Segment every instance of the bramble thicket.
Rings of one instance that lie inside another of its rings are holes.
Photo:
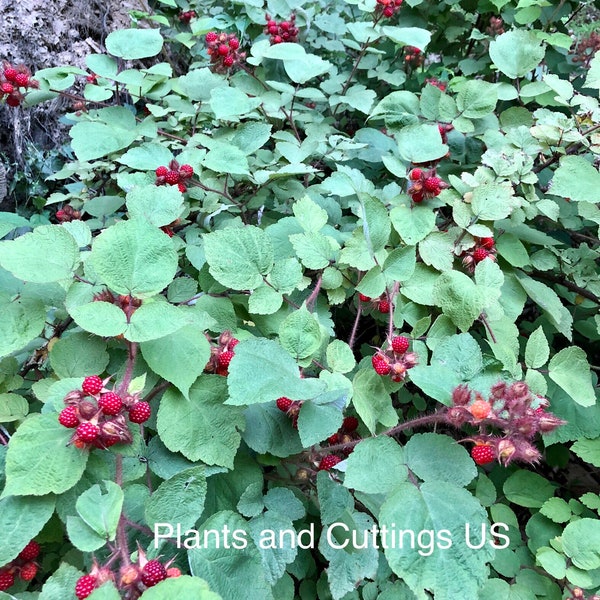
[[[0,598],[51,600],[233,600],[598,599],[600,592],[600,409],[597,402],[599,361],[600,56],[595,3],[564,0],[346,0],[240,0],[230,3],[156,0],[148,11],[132,11],[130,28],[109,33],[102,52],[86,57],[87,70],[65,64],[39,70],[5,59],[0,66],[1,110],[21,113],[60,97],[68,104],[61,121],[70,136],[64,160],[46,180],[48,193],[0,215],[0,532]],[[287,533],[281,545],[266,533]]]

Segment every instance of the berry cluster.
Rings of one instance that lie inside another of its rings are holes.
[[[432,198],[438,196],[442,190],[448,187],[449,185],[436,176],[435,172],[435,168],[428,170],[424,170],[420,168],[413,168],[408,175],[410,184],[407,191],[414,203],[419,203],[426,199]]]
[[[419,48],[412,46],[406,46],[405,49],[404,61],[408,64],[413,68],[418,68],[423,64],[424,60],[424,56],[422,52]]]
[[[66,205],[61,209],[57,210],[56,217],[57,221],[61,223],[65,222],[69,222],[81,219],[81,212],[75,209],[70,205]]]
[[[510,384],[502,381],[493,386],[487,400],[478,392],[473,392],[465,385],[461,385],[454,389],[452,396],[452,405],[443,412],[444,421],[455,427],[466,425],[478,427],[478,433],[466,440],[475,443],[471,455],[476,463],[480,465],[489,463],[497,460],[505,466],[515,461],[534,463],[540,460],[541,454],[531,442],[537,433],[549,433],[565,422],[546,410],[549,404],[547,399],[533,394],[526,383],[521,381]]]
[[[93,301],[97,302],[101,301],[104,302],[108,302],[117,306],[122,309],[127,316],[129,320],[133,314],[142,304],[142,300],[126,295],[114,295],[109,290],[105,290],[93,296]]]
[[[446,89],[447,85],[446,83],[441,81],[436,77],[430,77],[425,80],[426,84],[432,85],[436,87],[442,91],[443,93]]]
[[[205,37],[207,48],[207,52],[211,59],[211,67],[214,73],[226,73],[241,62],[246,56],[246,52],[240,52],[240,43],[238,38],[233,34],[208,32]]]
[[[600,600],[600,595],[596,594],[586,597],[584,590],[578,587],[575,587],[570,591],[571,595],[564,600]]]
[[[98,81],[98,75],[92,72],[85,77],[85,78],[87,82],[91,85],[97,85]]]
[[[159,186],[166,185],[177,185],[180,192],[184,193],[187,189],[185,182],[193,176],[194,172],[193,167],[188,164],[181,165],[175,160],[171,160],[168,166],[160,166],[155,170],[156,178],[155,185]]]
[[[447,134],[454,129],[453,125],[449,123],[438,123],[438,129],[442,139],[442,143],[446,144],[448,140]],[[439,86],[438,84],[439,89],[443,89],[440,87],[441,83]]]
[[[463,265],[469,272],[473,272],[477,264],[488,258],[494,262],[496,259],[496,251],[494,237],[486,237],[484,238],[475,238],[475,246],[470,249],[465,251],[461,254]]]
[[[188,24],[192,19],[197,17],[197,13],[193,10],[189,10],[185,11],[181,11],[178,16],[178,18],[181,23]]]
[[[579,40],[572,46],[569,52],[573,54],[572,61],[575,63],[581,63],[586,69],[589,68],[591,61],[600,49],[600,32],[593,31],[590,35]]]
[[[497,36],[503,34],[505,31],[503,26],[504,24],[502,17],[491,16],[490,18],[489,25],[486,29],[486,33],[491,36]]]
[[[81,390],[74,390],[68,393],[64,399],[65,407],[60,413],[58,417],[59,422],[65,427],[75,429],[72,442],[77,448],[86,448],[93,446],[104,449],[118,443],[131,443],[133,438],[127,424],[127,417],[131,423],[141,424],[145,422],[151,417],[151,409],[148,403],[140,400],[137,394],[122,397],[113,390],[108,390],[105,386],[108,380],[103,380],[97,375],[85,377]]]
[[[388,299],[386,294],[384,294],[377,299],[373,299],[359,292],[359,300],[364,303],[369,303],[381,313],[383,314],[387,314],[391,311],[392,306]]]
[[[5,591],[15,584],[15,577],[17,576],[23,581],[29,582],[35,578],[38,570],[38,565],[36,561],[40,553],[40,545],[32,539],[23,549],[14,560],[0,569],[0,591]]]
[[[25,65],[13,65],[8,62],[4,62],[0,71],[0,99],[6,96],[5,100],[6,104],[12,107],[18,107],[24,99],[24,95],[22,90],[26,90],[30,88],[39,88],[39,83],[31,78],[31,74]]]
[[[337,432],[331,435],[327,440],[327,441],[330,446],[334,446],[340,444],[348,444],[360,440],[361,438],[357,431],[359,423],[358,419],[352,415],[344,418],[342,425]],[[346,457],[351,454],[355,446],[353,445],[342,449],[341,452]]]
[[[327,455],[323,456],[318,465],[317,468],[320,471],[329,471],[335,466],[343,460],[338,455],[330,454]]]
[[[410,344],[409,339],[403,336],[393,336],[385,351],[380,348],[372,357],[372,365],[377,374],[384,376],[389,376],[395,382],[400,382],[405,379],[408,370],[416,365],[418,361],[417,355],[413,352],[407,352]]]
[[[381,14],[384,17],[389,18],[393,16],[400,8],[402,4],[403,0],[377,0],[376,12],[376,16]]]
[[[302,401],[294,401],[286,397],[279,397],[276,402],[277,408],[283,412],[291,419],[293,428],[297,429],[298,425],[298,418],[300,409],[302,405]]]
[[[228,376],[228,368],[234,356],[234,348],[240,341],[232,335],[230,331],[224,331],[216,341],[216,345],[211,348],[211,356],[204,369],[207,373],[215,373],[222,376]]]
[[[271,45],[287,42],[291,43],[298,41],[299,30],[295,25],[296,14],[292,13],[289,18],[290,19],[278,22],[271,18],[271,15],[265,13],[266,25],[264,29],[264,33],[270,36],[270,41]]]

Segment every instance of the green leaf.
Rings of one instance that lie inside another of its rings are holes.
[[[46,496],[21,498],[16,496],[6,496],[0,499],[0,529],[2,533],[2,542],[0,546],[0,564],[5,565],[14,559],[21,551],[41,530],[53,514],[55,506],[55,498],[51,495]]]
[[[565,156],[560,159],[559,168],[555,171],[554,176],[550,183],[549,193],[558,196],[569,199],[576,202],[597,202],[597,192],[600,185],[600,174],[596,168],[589,162],[581,156]]]
[[[243,429],[244,423],[241,409],[223,404],[226,394],[227,383],[224,377],[216,375],[203,375],[196,380],[189,390],[189,399],[174,389],[168,389],[162,397],[157,417],[157,428],[161,439],[167,448],[174,452],[179,452],[192,461],[202,461],[209,465],[219,465],[233,469],[233,461],[240,443],[241,436],[238,430]]]
[[[79,480],[85,469],[89,453],[78,449],[68,443],[73,433],[59,424],[55,413],[32,415],[22,423],[11,438],[6,458],[6,486],[2,496],[15,495],[30,495],[39,496],[51,493],[59,494],[73,487]]]
[[[254,289],[260,286],[263,281],[263,276],[267,275],[273,267],[274,261],[273,247],[269,236],[262,230],[257,227],[248,225],[242,228],[230,228],[209,233],[203,236],[206,257],[211,275],[224,286],[239,290]]]
[[[208,536],[208,543],[202,547],[189,550],[188,555],[190,567],[193,575],[204,579],[209,583],[210,587],[225,598],[259,598],[263,600],[273,600],[271,587],[266,580],[260,554],[251,540],[248,524],[241,516],[229,511],[223,511],[213,515],[198,528],[202,540],[204,530],[223,531],[226,526],[230,532],[237,532],[237,540],[230,534],[228,548],[224,547],[223,539],[216,543],[214,535]]]
[[[174,533],[179,525],[183,531],[192,528],[203,512],[207,489],[204,465],[199,465],[180,472],[161,484],[152,494],[145,504],[145,520],[149,527],[156,531],[155,524],[170,524]]]
[[[448,368],[461,378],[462,381],[467,381],[471,379],[481,371],[483,367],[483,358],[481,348],[475,339],[468,332],[463,334],[451,335],[441,340],[435,347],[431,360],[431,364],[443,366]]]
[[[388,241],[391,228],[390,221],[387,208],[377,199],[367,195],[360,194],[360,222],[362,226],[365,239],[371,255],[375,254],[384,248]]]
[[[580,569],[591,570],[600,568],[600,523],[597,519],[583,518],[567,524],[561,537],[562,544],[562,548],[566,556],[570,558],[574,565]]]
[[[108,581],[95,590],[88,596],[89,600],[120,600],[120,595],[115,585],[112,581]]]
[[[326,351],[327,363],[328,367],[335,372],[346,373],[351,372],[356,364],[353,351],[347,343],[340,340],[333,340],[328,346]]]
[[[220,595],[210,590],[208,583],[196,576],[183,575],[176,578],[169,578],[146,590],[142,595],[143,600],[179,600],[186,598],[197,600],[222,600]]]
[[[230,142],[248,155],[252,154],[268,142],[271,137],[271,133],[272,125],[266,123],[248,122],[241,125],[237,130]]]
[[[469,277],[463,273],[455,271],[450,271],[441,274],[434,287],[433,298],[436,304],[441,307],[443,312],[453,321],[460,330],[464,332],[468,331],[485,307],[486,299],[481,292]]]
[[[29,411],[29,404],[25,398],[19,395],[11,393],[0,394],[0,423],[12,422],[23,419]]]
[[[210,357],[210,345],[203,331],[193,325],[186,326],[171,334],[162,338],[142,343],[140,347],[144,359],[150,368],[161,377],[172,383],[187,397],[189,389],[194,382],[202,373]]]
[[[425,264],[432,266],[438,270],[443,271],[451,270],[454,262],[454,242],[450,235],[446,232],[432,232],[423,240],[419,244],[419,254]]]
[[[273,314],[279,310],[283,302],[283,296],[280,292],[265,284],[260,286],[252,291],[248,301],[248,309],[251,314],[264,315]]]
[[[136,342],[144,342],[164,337],[173,333],[190,322],[194,318],[187,308],[174,306],[165,301],[162,295],[146,300],[132,315],[124,333],[125,339]]]
[[[498,98],[497,89],[495,85],[481,80],[473,79],[465,82],[460,88],[456,99],[457,107],[463,117],[479,119],[486,116],[494,111]]]
[[[237,117],[248,113],[255,109],[260,103],[260,100],[256,98],[253,99],[239,89],[230,87],[217,87],[212,89],[210,94],[211,98],[209,104],[217,120],[237,120]],[[245,150],[241,147],[240,150]]]
[[[279,340],[284,349],[297,360],[300,360],[308,357],[318,350],[321,344],[321,331],[319,323],[315,316],[304,308],[301,308],[291,313],[282,323],[279,329]]]
[[[67,534],[72,544],[79,550],[83,552],[93,552],[105,546],[107,540],[96,532],[93,528],[86,524],[84,520],[78,516],[68,515],[66,519]]]
[[[16,278],[35,283],[45,283],[63,280],[71,277],[79,262],[79,249],[73,236],[62,226],[50,225],[42,225],[31,232],[12,240],[0,242],[0,265],[5,269],[11,272]]]
[[[585,82],[583,87],[589,89],[600,89],[600,56],[597,52],[594,57],[591,61],[589,65],[589,69],[586,76]]]
[[[131,148],[118,159],[117,162],[124,164],[133,169],[146,171],[150,170],[154,170],[160,166],[166,166],[173,158],[171,151],[165,146],[161,144],[153,142],[147,142]],[[156,187],[154,183],[152,187]]]
[[[545,364],[549,357],[549,345],[544,333],[543,329],[540,325],[528,338],[525,350],[525,363],[528,368],[540,368]]]
[[[434,482],[445,481],[463,487],[469,484],[477,475],[477,469],[467,450],[453,439],[447,436],[434,433],[414,434],[404,448],[407,467],[422,480]]]
[[[241,341],[235,348],[235,355],[231,362],[227,379],[230,398],[226,403],[236,405],[249,405],[257,403],[274,402],[278,398],[283,396],[298,400],[312,399],[324,391],[324,382],[313,378],[301,379],[297,363],[277,342],[264,338]]]
[[[372,434],[376,432],[377,423],[380,423],[386,427],[391,427],[397,424],[398,417],[392,405],[390,396],[381,377],[371,369],[360,369],[356,374],[353,380],[353,393],[352,402],[358,414]]]
[[[426,598],[425,589],[433,594],[437,600],[454,600],[458,598],[477,597],[477,592],[488,577],[487,562],[492,558],[494,551],[490,540],[481,548],[468,548],[467,538],[474,547],[480,544],[482,528],[490,529],[485,510],[471,494],[462,488],[447,482],[424,482],[419,488],[411,483],[402,483],[396,491],[387,498],[380,511],[379,524],[397,531],[409,530],[414,536],[407,536],[401,543],[389,544],[385,554],[391,568],[411,589],[420,598]]]
[[[94,485],[78,497],[76,504],[76,508],[77,512],[84,522],[100,536],[111,541],[115,539],[116,532],[120,517],[124,499],[124,495],[120,486],[111,481],[103,481],[103,485],[106,490],[106,494],[99,484]]]
[[[514,190],[510,184],[489,183],[478,186],[473,190],[473,194],[471,202],[471,208],[474,214],[481,220],[487,220],[492,221],[506,218],[512,211],[517,202],[513,200]]]
[[[298,222],[306,232],[311,232],[318,233],[324,227],[328,220],[328,215],[326,211],[317,204],[308,196],[304,196],[294,203],[292,207],[293,213]]]
[[[423,51],[429,43],[431,39],[431,32],[417,27],[409,27],[383,26],[381,29],[382,33],[395,43],[407,46],[412,46],[418,48]]]
[[[591,440],[585,439],[579,439],[571,446],[570,450],[588,463],[596,467],[600,467],[600,439]]]
[[[568,503],[561,498],[549,498],[540,509],[540,513],[556,523],[564,523],[569,521],[572,516],[572,512]]]
[[[121,29],[111,32],[106,38],[105,43],[107,50],[111,55],[127,60],[133,60],[155,56],[161,51],[163,44],[163,39],[158,29],[148,28],[150,29]]]
[[[502,34],[490,42],[489,54],[494,64],[503,74],[512,79],[525,76],[530,71],[536,68],[543,59],[545,54],[545,49],[534,31],[527,31],[523,29],[515,29]]]
[[[118,222],[102,232],[94,241],[90,259],[97,275],[110,289],[118,294],[129,295],[139,298],[152,296],[164,289],[174,278],[177,268],[177,255],[171,239],[160,230],[139,219]]]
[[[442,142],[442,138],[437,125],[429,124],[419,124],[417,125],[410,125],[399,130],[396,136],[400,155],[404,160],[416,163],[435,161],[445,156],[448,151],[448,146]]]
[[[304,448],[309,447],[326,439],[340,428],[343,419],[341,411],[338,407],[330,405],[320,405],[310,401],[303,403],[299,414],[298,423],[298,430],[301,442]]]
[[[184,209],[183,194],[178,190],[176,186],[158,186],[152,184],[143,186],[137,186],[127,193],[127,207],[130,218],[142,220],[157,227],[168,225],[180,217]]]
[[[289,238],[298,257],[306,268],[313,269],[323,269],[328,266],[335,260],[336,253],[339,248],[339,244],[331,237],[318,233],[302,233],[290,235]]]
[[[596,395],[592,383],[590,367],[585,352],[579,347],[574,346],[565,348],[552,357],[549,363],[549,377],[571,396],[575,402],[582,406],[591,406],[595,404],[596,400]]]
[[[540,475],[529,471],[519,470],[510,475],[503,485],[503,490],[507,500],[521,506],[532,508],[539,508],[550,498],[554,495],[555,486],[550,482]]]
[[[12,300],[0,293],[0,304],[2,311],[2,319],[0,323],[0,357],[6,356],[22,348],[40,334],[44,328],[47,314],[44,304],[40,302],[21,297]]]
[[[435,364],[430,365],[417,365],[409,371],[410,380],[428,396],[448,406],[452,404],[452,393],[455,387],[459,385],[462,380],[456,372],[445,366]]]
[[[392,209],[390,215],[393,226],[404,242],[408,245],[413,245],[422,240],[432,231],[435,226],[436,215],[429,206],[417,205],[410,207],[402,205]]]
[[[416,248],[413,246],[406,246],[406,247],[394,249],[387,257],[383,265],[383,273],[388,281],[401,282],[409,280],[414,273],[416,264]]]
[[[217,173],[223,173],[243,175],[249,174],[248,160],[245,153],[237,147],[229,144],[218,144],[207,153],[202,162],[203,166]]]
[[[62,337],[52,345],[49,355],[50,363],[59,378],[82,377],[92,373],[103,373],[109,363],[109,356],[106,350],[106,342],[98,338],[89,336],[87,333],[78,332]]]
[[[385,436],[363,439],[354,449],[347,460],[344,482],[345,487],[370,494],[385,494],[391,491],[401,483],[407,480],[408,474],[404,451],[395,440]],[[385,457],[385,461],[381,461],[381,457]]]
[[[45,581],[40,594],[38,600],[75,600],[74,588],[78,579],[82,576],[82,572],[67,563],[61,563],[58,569]]]

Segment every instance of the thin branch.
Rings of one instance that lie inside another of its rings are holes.
[[[354,345],[355,343],[358,326],[362,311],[362,303],[359,299],[358,306],[356,316],[353,325],[350,337],[348,341],[348,344],[353,351]]]
[[[574,292],[586,298],[599,305],[600,305],[600,298],[593,293],[586,289],[581,287],[570,281],[564,276],[559,276],[539,271],[535,271],[535,275],[540,278],[562,286],[573,292]]]

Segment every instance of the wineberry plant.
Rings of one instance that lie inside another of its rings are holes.
[[[1,110],[20,111],[62,96],[73,158],[50,177],[58,186],[36,214],[0,213],[0,599],[89,600],[402,600],[597,599],[600,592],[600,410],[598,405],[599,315],[600,63],[595,35],[586,32],[591,2],[484,0],[239,0],[155,0],[148,12],[133,11],[131,28],[109,33],[103,52],[87,56],[87,70],[65,64],[38,71],[4,61],[0,69]]]

